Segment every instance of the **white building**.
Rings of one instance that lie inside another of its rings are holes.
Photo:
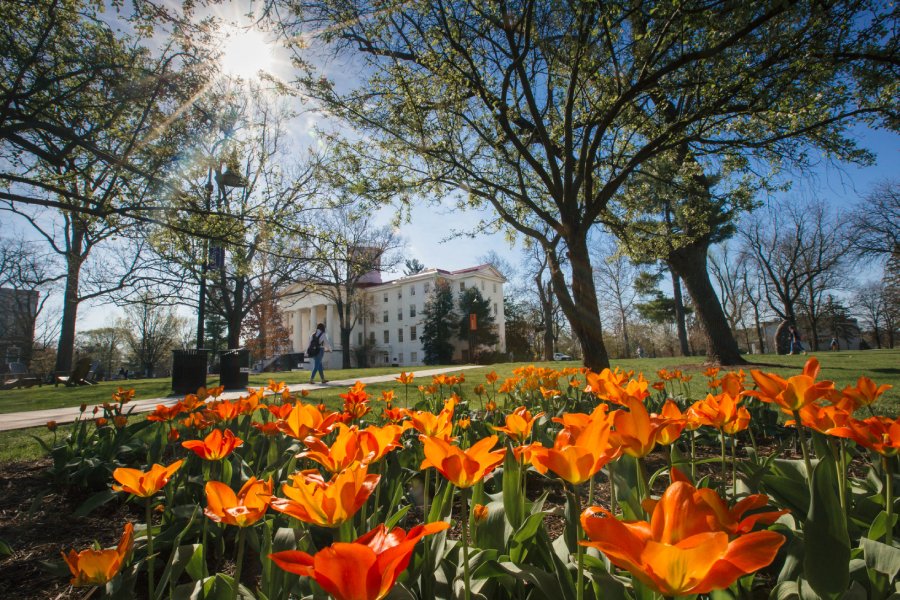
[[[382,282],[379,275],[373,273],[366,277],[362,292],[367,295],[365,305],[369,307],[369,314],[359,319],[351,334],[351,355],[355,365],[356,353],[352,351],[363,346],[366,339],[370,348],[371,366],[387,365],[418,366],[423,364],[424,354],[419,336],[422,332],[424,307],[439,281],[446,281],[453,292],[454,302],[458,303],[461,292],[470,287],[477,287],[484,298],[491,303],[499,341],[494,350],[505,353],[505,319],[503,301],[504,277],[489,264],[455,271],[430,269],[391,281]],[[341,346],[339,322],[335,305],[332,300],[318,293],[303,294],[303,284],[298,284],[287,290],[281,304],[294,352],[305,352],[312,332],[318,323],[324,323],[334,352],[325,354],[324,365],[326,369],[341,368]],[[466,362],[470,360],[467,341],[455,341],[454,361]]]

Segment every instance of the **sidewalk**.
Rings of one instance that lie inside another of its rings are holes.
[[[12,413],[0,414],[0,431],[7,431],[34,427],[45,426],[48,421],[55,421],[59,424],[74,422],[81,415],[79,407],[70,407]],[[346,388],[352,386],[357,380],[367,384],[393,381],[400,373],[392,374],[340,380],[333,380],[326,384],[295,384],[288,386],[291,392],[297,392],[301,390],[313,390],[331,388]],[[127,408],[133,413],[149,412],[155,409],[160,404],[168,406],[173,405],[182,398],[176,397],[167,397],[138,400],[128,403]],[[452,373],[479,367],[476,365],[462,365],[457,367],[414,371],[415,377],[427,377],[444,373]],[[218,399],[234,399],[246,394],[246,391],[229,391],[222,394]]]

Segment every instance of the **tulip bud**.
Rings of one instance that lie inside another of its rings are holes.
[[[51,420],[46,423],[46,425],[48,430],[52,432],[56,431],[58,426],[57,422],[55,420]]]
[[[480,523],[484,522],[487,518],[489,512],[487,506],[480,504],[475,504],[473,508],[473,515],[476,523]]]

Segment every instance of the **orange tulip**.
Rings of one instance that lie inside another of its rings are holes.
[[[708,519],[711,509],[705,499],[687,482],[677,481],[670,485],[654,507],[650,521],[619,521],[607,510],[597,507],[590,507],[582,513],[581,522],[588,540],[578,543],[599,549],[617,566],[624,569],[658,593],[668,596],[703,594],[728,587],[740,577],[769,565],[785,540],[783,535],[768,531],[746,533],[732,540],[716,519]]]
[[[356,427],[349,427],[342,423],[336,425],[338,433],[330,447],[320,439],[312,436],[305,438],[304,443],[309,449],[297,455],[301,458],[308,458],[322,465],[331,473],[336,473],[360,464],[367,464],[369,457],[363,453],[360,444],[359,432]]]
[[[200,412],[194,412],[180,422],[187,428],[190,428],[198,430],[203,430],[213,425],[213,421],[208,419]]]
[[[900,417],[892,419],[884,416],[873,416],[860,421],[851,418],[847,425],[829,430],[827,433],[834,436],[852,439],[858,444],[886,457],[892,457],[900,454]]]
[[[489,510],[488,507],[482,504],[475,504],[472,509],[472,514],[476,522],[480,523],[486,520],[489,514]]]
[[[544,411],[534,415],[524,406],[519,406],[510,414],[506,418],[506,423],[504,427],[493,426],[493,430],[505,433],[512,441],[518,444],[522,444],[528,439],[531,434],[535,420],[544,415]]]
[[[649,383],[640,374],[638,379],[630,379],[623,385],[620,375],[606,368],[599,376],[589,372],[587,378],[591,392],[599,398],[619,404],[626,404],[626,399],[632,399],[642,403],[650,394],[648,390]]]
[[[316,470],[304,471],[291,476],[292,484],[283,484],[282,491],[288,498],[274,498],[271,503],[273,509],[305,522],[327,527],[337,527],[352,517],[362,506],[374,490],[380,479],[380,475],[367,473],[367,466],[342,471],[326,483]]]
[[[134,540],[132,523],[126,523],[122,536],[116,548],[103,550],[87,549],[77,553],[74,549],[69,551],[68,555],[62,553],[63,558],[68,566],[73,576],[69,584],[76,587],[104,585],[116,575],[127,560],[131,553]]]
[[[252,476],[242,487],[237,494],[227,485],[217,481],[208,481],[205,487],[207,502],[207,507],[204,511],[207,517],[216,522],[241,527],[252,526],[265,515],[272,495],[273,483],[271,478],[267,481],[261,481]]]
[[[673,400],[669,399],[664,404],[659,415],[651,415],[651,419],[658,428],[656,434],[656,442],[662,445],[669,445],[677,441],[685,427],[688,425],[687,420],[677,405]]]
[[[492,371],[485,375],[485,378],[488,383],[493,385],[499,379],[499,375],[494,371]]]
[[[401,372],[401,374],[395,380],[403,385],[407,385],[412,382],[414,378],[414,374],[412,372],[406,373]]]
[[[423,442],[425,458],[419,469],[434,467],[448,480],[460,488],[468,488],[480,481],[503,461],[506,449],[491,451],[498,440],[498,436],[489,436],[478,441],[467,450],[463,450],[440,438],[434,438],[421,435],[419,439]]]
[[[127,493],[144,498],[150,498],[166,485],[171,477],[183,464],[183,460],[179,460],[167,466],[155,464],[146,472],[130,468],[118,468],[113,471],[113,478],[122,485],[112,485],[113,490]]]
[[[724,392],[715,396],[708,394],[705,400],[695,402],[687,411],[687,418],[704,425],[713,427],[728,435],[733,435],[749,427],[750,414],[746,407],[740,406],[741,397],[735,398]]]
[[[193,451],[196,455],[205,460],[219,460],[226,457],[237,447],[243,445],[243,440],[236,437],[228,428],[223,432],[218,429],[214,429],[202,440],[190,440],[182,442],[182,446],[187,449]]]
[[[230,420],[236,418],[241,415],[241,406],[239,402],[234,402],[227,400],[218,401],[207,403],[207,409],[216,416],[218,420]]]
[[[570,483],[577,485],[587,481],[612,459],[616,458],[618,451],[610,442],[610,421],[606,412],[606,405],[600,404],[593,412],[584,428],[579,430],[565,428],[557,435],[553,448],[546,448],[533,444],[526,456],[530,456],[532,464],[537,471],[545,475],[549,470]]]
[[[416,544],[422,537],[447,529],[450,524],[441,521],[413,527],[408,533],[399,528],[389,531],[382,524],[351,543],[335,543],[323,549],[313,556],[301,551],[286,551],[270,554],[270,558],[281,568],[291,573],[312,578],[329,594],[337,600],[380,600],[388,594],[399,576],[407,567]]]
[[[790,377],[786,380],[774,374],[753,370],[751,374],[758,388],[756,391],[745,391],[743,395],[755,397],[764,402],[778,404],[784,412],[791,414],[827,395],[833,390],[834,383],[830,381],[815,382],[819,369],[819,362],[814,358],[810,358],[804,367],[803,374]]]
[[[848,425],[851,419],[851,413],[837,405],[821,406],[815,403],[806,406],[799,411],[799,413],[802,425],[810,428],[824,434],[828,434],[833,429]],[[787,426],[796,425],[796,420],[792,419],[785,422]]]
[[[611,442],[625,453],[636,458],[644,457],[652,451],[656,444],[657,434],[663,423],[652,420],[648,412],[641,401],[625,396],[622,401],[629,409],[628,411],[618,410],[611,414],[615,430],[611,435]]]
[[[180,401],[171,407],[161,404],[157,405],[156,409],[147,416],[147,420],[158,422],[167,422],[173,420],[185,411],[185,407]]]
[[[405,410],[405,414],[409,417],[411,426],[424,435],[428,437],[439,438],[449,441],[453,439],[451,436],[452,432],[454,410],[458,400],[457,396],[453,394],[445,403],[444,407],[438,415],[424,411],[419,411]]]
[[[340,417],[339,413],[334,412],[325,416],[323,411],[313,405],[296,402],[286,418],[278,421],[280,430],[284,433],[299,440],[303,440],[310,436],[316,437],[327,434],[334,426]]]
[[[379,427],[377,426],[370,426],[364,429],[359,432],[359,442],[362,454],[369,457],[367,462],[370,464],[375,463],[381,460],[391,451],[398,448],[403,448],[399,440],[406,427],[392,424]]]
[[[836,403],[851,412],[861,407],[869,406],[877,401],[880,396],[893,387],[887,384],[877,386],[874,381],[867,377],[860,376],[855,387],[847,386],[840,393],[840,400]]]

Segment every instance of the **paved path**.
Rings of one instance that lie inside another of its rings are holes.
[[[80,414],[79,406],[0,414],[0,431],[5,431],[43,426],[49,421],[53,420],[61,424],[75,421]],[[293,384],[287,387],[292,391],[325,389],[334,387],[339,388],[351,387],[357,380],[365,383],[379,383],[393,381],[400,373],[331,381],[326,384]],[[131,402],[127,405],[132,412],[150,412],[161,404],[168,406],[175,404],[181,397],[169,397],[138,400]],[[462,365],[456,367],[414,371],[415,377],[428,377],[439,374],[457,372],[478,367],[474,365]],[[219,398],[228,399],[234,399],[247,393],[242,391],[229,391],[222,394]]]

